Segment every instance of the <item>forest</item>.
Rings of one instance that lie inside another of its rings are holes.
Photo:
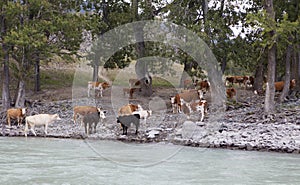
[[[85,41],[84,33],[90,33],[92,41],[100,37],[108,31],[128,23],[153,20],[173,23],[189,30],[196,34],[209,46],[216,58],[223,75],[250,75],[255,77],[254,91],[261,92],[265,95],[264,112],[269,113],[274,112],[276,104],[284,101],[288,95],[299,99],[300,93],[300,20],[299,8],[300,2],[296,0],[265,0],[261,1],[255,0],[222,0],[218,1],[212,0],[65,0],[55,1],[51,0],[1,0],[0,5],[0,48],[2,108],[6,110],[12,106],[24,107],[26,97],[26,83],[29,79],[33,79],[35,84],[32,90],[36,92],[41,91],[40,72],[41,65],[52,62],[54,57],[59,57],[66,61],[71,62],[78,58],[95,58],[97,54],[86,56],[82,54],[86,52],[81,44]],[[135,35],[136,39],[142,41],[121,49],[106,61],[92,60],[90,64],[94,69],[94,75],[102,64],[106,69],[124,68],[133,60],[141,64],[138,59],[147,56],[169,57],[170,61],[182,64],[186,72],[191,76],[204,77],[202,69],[194,59],[185,52],[176,48],[160,43],[143,41],[143,25],[139,25]],[[278,102],[274,100],[275,92],[274,82],[281,80],[285,81],[285,85]],[[137,77],[141,78],[148,72],[155,73],[153,66],[143,66],[136,71]],[[289,88],[291,78],[296,80],[296,86],[291,93]],[[16,87],[12,87],[11,78],[17,79]],[[161,69],[166,70],[168,65],[161,61]],[[267,85],[263,90],[263,78],[266,77]],[[93,80],[99,80],[96,74]],[[144,95],[149,96],[148,90]],[[11,91],[17,89],[15,93]]]

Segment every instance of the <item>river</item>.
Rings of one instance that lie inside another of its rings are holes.
[[[31,137],[27,138],[19,137],[12,138],[0,137],[0,184],[7,185],[11,184],[15,185],[24,184],[60,184],[64,185],[73,184],[107,184],[111,185],[116,184],[170,184],[174,185],[197,184],[231,184],[300,184],[300,155],[263,152],[236,151],[232,150],[216,149],[209,149],[186,147],[168,144],[137,144],[112,141],[103,141],[81,140],[46,138],[37,138]]]

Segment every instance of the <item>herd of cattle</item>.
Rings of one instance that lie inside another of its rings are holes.
[[[201,116],[200,121],[204,121],[205,115],[207,115],[208,107],[208,102],[204,99],[204,94],[210,90],[210,86],[208,80],[198,81],[184,80],[184,88],[181,93],[176,94],[169,99],[172,106],[172,113],[184,113],[189,120],[191,114],[195,112],[200,112]],[[34,129],[37,126],[44,126],[44,131],[47,136],[47,131],[48,125],[57,120],[61,120],[58,114],[41,114],[26,116],[26,108],[12,108],[7,110],[7,121],[8,127],[11,127],[11,119],[16,119],[19,127],[25,117],[25,124],[24,135],[27,137],[29,126],[31,132],[36,136]],[[86,134],[96,133],[97,124],[105,119],[106,110],[102,110],[101,108],[92,106],[75,106],[73,109],[73,120],[75,125],[80,117],[81,126],[84,128]],[[128,104],[121,107],[118,112],[117,122],[121,125],[123,131],[122,134],[127,136],[127,130],[131,124],[135,125],[136,131],[137,135],[140,124],[140,119],[144,119],[145,124],[147,118],[152,115],[152,110],[144,110],[140,104]],[[240,86],[243,84],[245,88],[248,86],[253,86],[255,78],[246,76],[231,76],[226,78],[225,81],[227,86],[231,84],[231,86],[226,89],[227,98],[231,98],[236,97],[237,90],[233,86],[234,82]],[[90,91],[93,90],[99,93],[96,95],[103,97],[103,91],[111,86],[106,82],[88,82],[88,98],[90,95]],[[133,94],[136,90],[140,90],[139,84],[139,80],[130,78],[129,83],[130,88],[124,88],[122,92],[129,92],[131,99]],[[279,82],[275,82],[275,87],[276,91],[283,91],[284,81]],[[290,88],[294,88],[296,84],[295,78],[290,83]]]

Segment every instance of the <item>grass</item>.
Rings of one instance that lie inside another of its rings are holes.
[[[62,69],[58,69],[54,70],[52,69],[49,69],[41,71],[41,88],[44,89],[56,89],[66,87],[71,87],[73,83],[74,74],[74,70],[67,69],[69,70]]]

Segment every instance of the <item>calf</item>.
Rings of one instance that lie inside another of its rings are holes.
[[[105,115],[106,111],[101,111],[97,112],[91,113],[86,114],[83,118],[83,122],[82,120],[85,130],[85,132],[88,136],[89,134],[90,133],[96,133],[96,129],[97,125],[100,121],[101,120],[105,119],[106,118]]]
[[[101,112],[101,109],[93,106],[75,106],[73,109],[73,118],[74,124],[76,123],[76,119],[78,116],[79,115],[81,119],[81,124],[82,122],[82,117],[86,115],[86,114],[93,113]]]
[[[204,117],[207,113],[208,105],[206,100],[199,100],[201,101],[191,102],[192,103],[183,102],[182,109],[184,114],[186,114],[188,119],[190,118],[190,114],[194,112],[201,112],[201,117],[200,121],[202,122],[204,119]]]
[[[29,116],[25,118],[25,129],[24,134],[25,132],[25,137],[27,137],[28,127],[29,126],[30,126],[30,130],[36,137],[36,134],[34,130],[35,126],[44,126],[44,131],[47,136],[47,129],[49,124],[57,120],[61,120],[61,119],[58,114],[52,114],[54,115],[48,114],[36,114],[38,115]]]
[[[180,113],[182,111],[181,107],[182,105],[182,101],[189,103],[193,101],[195,101],[203,99],[203,91],[201,90],[190,90],[192,91],[176,94],[174,98],[171,98],[171,103],[176,104],[177,105],[172,105],[174,111],[175,108],[173,107],[177,107],[177,111]]]
[[[209,82],[206,80],[205,80],[198,82],[196,85],[197,88],[198,86],[200,90],[205,90],[206,92],[209,91],[209,86],[210,88]]]
[[[135,111],[143,110],[144,109],[140,106],[142,105],[137,104],[139,105],[132,104],[128,104],[123,106],[119,109],[118,114],[119,116],[130,115]]]
[[[230,77],[226,77],[226,82],[227,82],[231,83],[232,87],[234,83],[238,83],[240,87],[242,83],[243,84],[245,85],[247,80],[248,80],[248,77],[246,76],[232,76]]]
[[[144,119],[144,123],[146,124],[146,119],[152,115],[152,110],[137,110],[139,111],[135,111],[131,114],[139,114],[141,119]]]
[[[130,126],[132,122],[136,127],[136,131],[135,133],[136,135],[138,134],[138,130],[140,123],[140,115],[138,114],[132,114],[134,115],[129,115],[119,116],[117,119],[117,123],[120,123],[122,127],[123,133],[121,134],[126,135],[127,135],[127,130]]]
[[[17,119],[18,123],[18,126],[20,126],[20,124],[26,115],[25,116],[26,112],[26,108],[10,108],[12,109],[8,109],[7,112],[7,123],[10,128],[11,126],[11,119]]]
[[[284,86],[284,81],[277,81],[279,82],[275,82],[274,86],[275,84],[275,91],[280,91],[281,92],[283,90]],[[296,80],[294,79],[293,78],[290,82],[290,84],[289,89],[293,89],[296,85]]]
[[[236,97],[236,90],[233,88],[227,88],[226,91],[227,98],[233,99],[231,98],[235,97],[235,100],[237,100]]]
[[[106,82],[95,82],[89,81],[88,84],[88,97],[90,97],[90,91],[91,89],[98,90],[99,92],[97,96],[99,96],[99,94],[102,98],[103,96],[103,90],[104,90],[110,87],[110,85]]]
[[[130,95],[128,96],[131,98],[133,98],[133,93],[139,91],[141,91],[141,88],[123,88],[123,95],[125,96],[126,93]]]

